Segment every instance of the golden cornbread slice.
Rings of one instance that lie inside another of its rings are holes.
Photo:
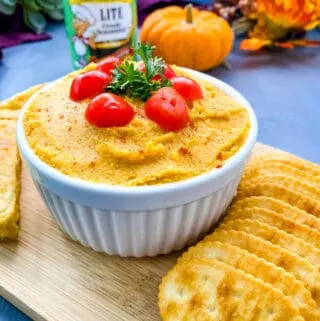
[[[300,192],[291,188],[287,188],[281,185],[276,183],[260,181],[262,182],[252,182],[245,184],[245,189],[240,189],[237,191],[236,200],[237,200],[254,196],[260,196],[273,197],[287,203],[313,215],[320,218],[320,202],[307,195]]]
[[[20,180],[21,163],[16,143],[15,130],[16,132],[16,118],[20,109],[23,105],[36,91],[40,89],[43,85],[37,85],[6,100],[0,102],[0,241],[7,239],[17,239],[19,228],[19,206]]]
[[[20,177],[21,163],[16,144],[15,135],[16,124],[15,120],[1,120],[0,121],[0,241],[6,239],[13,239],[17,238],[19,227],[19,205],[18,205],[20,189]]]
[[[225,243],[218,242],[202,241],[195,246],[191,247],[178,259],[178,263],[196,258],[205,259],[213,259],[221,261],[255,277],[271,285],[281,291],[284,295],[288,297],[293,305],[297,307],[301,315],[308,321],[312,320],[316,321],[320,321],[320,313],[317,309],[315,301],[311,297],[310,293],[304,286],[304,285],[289,273],[273,264],[266,261],[247,251],[235,246]]]
[[[20,110],[25,102],[30,98],[33,94],[44,86],[44,84],[40,84],[31,87],[5,100],[1,101],[0,102],[0,110]]]
[[[315,247],[315,248],[320,249],[320,232],[307,226],[300,224],[273,211],[261,208],[256,208],[247,208],[234,212],[228,212],[225,220],[244,219],[250,219],[262,222],[275,227],[286,232],[295,236],[300,239],[301,239]]]
[[[161,318],[165,321],[176,321],[180,320],[197,321],[254,321],[276,320],[279,321],[303,321],[304,319],[292,304],[289,299],[278,290],[256,278],[222,262],[212,259],[208,260],[204,259],[192,259],[189,261],[178,264],[163,278],[159,291],[159,305]]]
[[[17,94],[8,99],[1,101],[0,102],[0,119],[16,119],[18,115],[20,110],[25,102],[37,91],[43,87],[43,84],[39,84],[28,89],[27,90]]]
[[[254,196],[246,198],[233,202],[229,210],[230,212],[234,212],[248,208],[256,207],[260,208],[264,208],[275,212],[296,222],[310,227],[316,229],[320,231],[320,219],[296,207],[277,199],[272,197],[258,196]]]
[[[291,234],[286,233],[278,228],[272,226],[253,219],[231,219],[225,221],[219,226],[219,230],[233,230],[242,231],[263,238],[263,239],[281,247],[294,253],[306,259],[312,264],[320,271],[320,250],[316,248],[308,243],[298,238]]]
[[[312,297],[316,303],[318,308],[320,308],[320,273],[314,266],[305,259],[280,247],[253,235],[240,231],[230,230],[226,231],[220,230],[213,233],[205,238],[206,241],[218,241],[240,247],[241,248],[265,260],[270,262],[292,274],[297,279],[301,281],[310,292]]]
[[[259,184],[260,182],[264,182],[268,183],[269,182],[273,184],[277,184],[284,187],[284,188],[294,190],[311,198],[317,201],[320,201],[320,191],[316,184],[309,183],[298,178],[294,178],[290,176],[279,174],[268,173],[264,173],[257,176],[251,179],[244,180],[240,183],[239,190],[245,191],[248,185],[255,184]]]
[[[19,112],[19,110],[7,109],[0,109],[0,119],[9,119],[16,120],[18,116]]]

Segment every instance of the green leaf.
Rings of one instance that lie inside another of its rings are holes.
[[[157,57],[152,58],[152,52],[154,48],[149,45],[139,44],[134,50],[137,55],[138,53],[144,62],[146,71],[142,73],[133,62],[127,60],[114,69],[112,82],[105,89],[119,95],[127,95],[130,97],[138,98],[144,101],[148,99],[154,92],[163,87],[171,86],[171,82],[164,77],[165,64],[164,60]],[[155,80],[152,78],[156,75],[160,75],[160,80]]]
[[[63,9],[63,1],[61,0],[36,0],[39,5],[40,6],[44,9],[51,10],[58,10]]]
[[[61,2],[59,1],[58,1],[57,7],[60,11],[60,9],[64,10],[64,8],[61,0]]]
[[[57,7],[58,6],[54,3],[50,3],[49,1],[45,0],[36,0],[36,2],[39,7],[45,11],[47,10],[50,11],[54,11]]]
[[[40,0],[42,2],[44,1],[49,4],[56,6],[59,6],[60,4],[62,5],[63,0]],[[38,1],[40,1],[38,0],[36,0]]]
[[[150,80],[156,75],[158,75],[163,76],[165,69],[165,63],[163,59],[158,57],[152,58],[152,52],[154,51],[155,47],[150,45],[151,44],[138,44],[136,48],[134,48],[135,52],[140,56],[144,63],[146,68],[146,75],[148,80]]]
[[[135,52],[140,56],[143,61],[145,65],[146,71],[146,75],[147,79],[151,79],[152,77],[153,72],[152,71],[152,53],[155,48],[149,44],[142,45],[144,44],[139,43],[135,49],[134,47]]]
[[[59,21],[59,20],[63,20],[64,18],[64,12],[62,8],[61,9],[55,10],[49,11],[51,10],[43,10],[45,14],[51,18],[51,19]]]
[[[14,5],[10,6],[12,5],[5,4],[5,3],[0,1],[0,12],[6,15],[11,15],[15,12],[16,6]]]
[[[1,0],[0,3],[2,3],[6,5],[11,7],[15,7],[17,3],[17,0]]]
[[[35,0],[41,11],[43,11],[46,15],[55,20],[63,20],[64,17],[63,12],[63,8],[62,1],[60,0]]]
[[[38,11],[40,8],[37,4],[35,0],[23,0],[22,2],[23,6],[28,8],[33,11]]]
[[[40,33],[44,31],[46,26],[46,20],[45,18],[40,12],[36,11],[32,11],[26,7],[24,7],[23,14],[24,21],[28,27],[29,27],[37,33]]]

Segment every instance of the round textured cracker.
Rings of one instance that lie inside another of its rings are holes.
[[[250,162],[250,167],[252,165],[251,164],[264,163],[273,163],[286,165],[299,170],[307,172],[315,176],[316,176],[320,177],[320,165],[311,162],[298,157],[287,153],[281,152],[279,153],[264,153],[257,156],[253,158],[252,162]]]
[[[229,211],[227,217],[226,215],[225,220],[244,219],[251,219],[257,221],[259,221],[277,228],[295,236],[300,239],[310,244],[315,248],[320,249],[320,232],[306,226],[300,224],[273,211],[265,209],[253,207],[251,208],[246,208],[235,212]]]
[[[261,173],[255,177],[251,179],[243,179],[240,183],[239,190],[246,190],[249,184],[257,185],[263,182],[268,183],[277,184],[285,188],[285,189],[289,189],[294,190],[315,200],[320,202],[320,191],[317,185],[309,183],[300,179],[291,177],[287,175],[270,173]]]
[[[311,214],[307,213],[307,212],[289,204],[283,201],[272,197],[260,196],[253,196],[246,198],[240,199],[237,201],[233,202],[229,209],[230,212],[241,210],[245,210],[246,208],[250,208],[254,207],[263,208],[276,212],[280,215],[293,220],[298,223],[308,226],[319,231],[320,231],[320,219]]]
[[[282,248],[294,253],[299,256],[304,258],[317,268],[318,271],[320,271],[320,250],[316,248],[308,243],[296,237],[268,224],[252,219],[241,219],[233,218],[231,214],[231,217],[225,221],[219,226],[219,230],[233,230],[242,231],[254,235],[281,247]]]
[[[261,196],[272,197],[280,200],[298,208],[315,216],[320,218],[320,202],[312,198],[311,197],[293,189],[288,188],[276,183],[266,182],[262,182],[250,183],[245,184],[245,188],[239,189],[236,196],[235,201],[245,198],[256,196]]]
[[[262,281],[271,285],[281,291],[286,296],[289,298],[293,305],[297,307],[300,313],[305,319],[307,321],[316,321],[320,320],[320,313],[317,309],[315,301],[311,297],[310,292],[306,289],[302,283],[289,273],[271,263],[252,254],[247,251],[235,246],[229,244],[216,241],[212,242],[208,241],[203,241],[190,248],[178,260],[178,264],[195,258],[206,259],[214,259],[225,263],[243,271]]]
[[[312,174],[312,173],[295,168],[281,162],[258,162],[253,164],[252,164],[246,168],[243,174],[242,178],[243,182],[247,182],[256,178],[262,175],[267,175],[272,174],[279,175],[285,175],[294,178],[298,179],[299,181],[316,187],[320,187],[320,177]]]
[[[222,231],[216,231],[209,235],[204,239],[207,241],[218,241],[237,246],[253,254],[270,262],[292,274],[297,279],[301,281],[310,292],[312,297],[316,303],[318,308],[320,307],[320,274],[314,266],[305,259],[300,257],[295,254],[283,249],[282,248],[260,238],[244,232],[232,230],[225,231],[221,230]]]
[[[176,265],[163,279],[159,291],[159,303],[160,313],[162,320],[173,321],[183,320],[194,321],[234,321],[238,320],[247,321],[251,320],[260,321],[268,320],[287,321],[300,321],[305,320],[299,314],[298,310],[292,305],[288,298],[283,295],[280,291],[243,272],[216,260],[195,259]]]

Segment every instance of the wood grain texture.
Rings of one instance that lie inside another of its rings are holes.
[[[0,244],[0,294],[36,321],[40,320],[51,321],[103,320],[148,321],[159,320],[157,302],[158,288],[161,278],[175,262],[180,253],[174,253],[170,255],[139,259],[111,256],[88,249],[71,240],[58,228],[34,187],[26,168],[24,166],[22,177],[21,212],[21,231],[19,237],[19,242]],[[253,153],[274,150],[264,145],[257,144]]]

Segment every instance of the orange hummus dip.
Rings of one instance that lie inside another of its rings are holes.
[[[188,126],[177,132],[166,132],[144,115],[144,102],[123,97],[135,110],[135,117],[127,126],[121,127],[98,128],[90,124],[84,116],[89,100],[75,102],[69,99],[69,91],[73,78],[82,70],[68,75],[50,87],[36,95],[29,106],[24,118],[24,129],[30,146],[41,160],[56,169],[69,176],[87,181],[116,185],[134,186],[159,184],[179,181],[202,174],[212,169],[222,167],[224,161],[236,153],[246,139],[250,124],[248,111],[220,90],[207,82],[196,78],[183,71],[177,67],[173,67],[177,75],[186,76],[193,79],[201,86],[204,98],[193,102],[189,112],[191,121]],[[97,67],[93,64],[84,69],[88,71]]]

